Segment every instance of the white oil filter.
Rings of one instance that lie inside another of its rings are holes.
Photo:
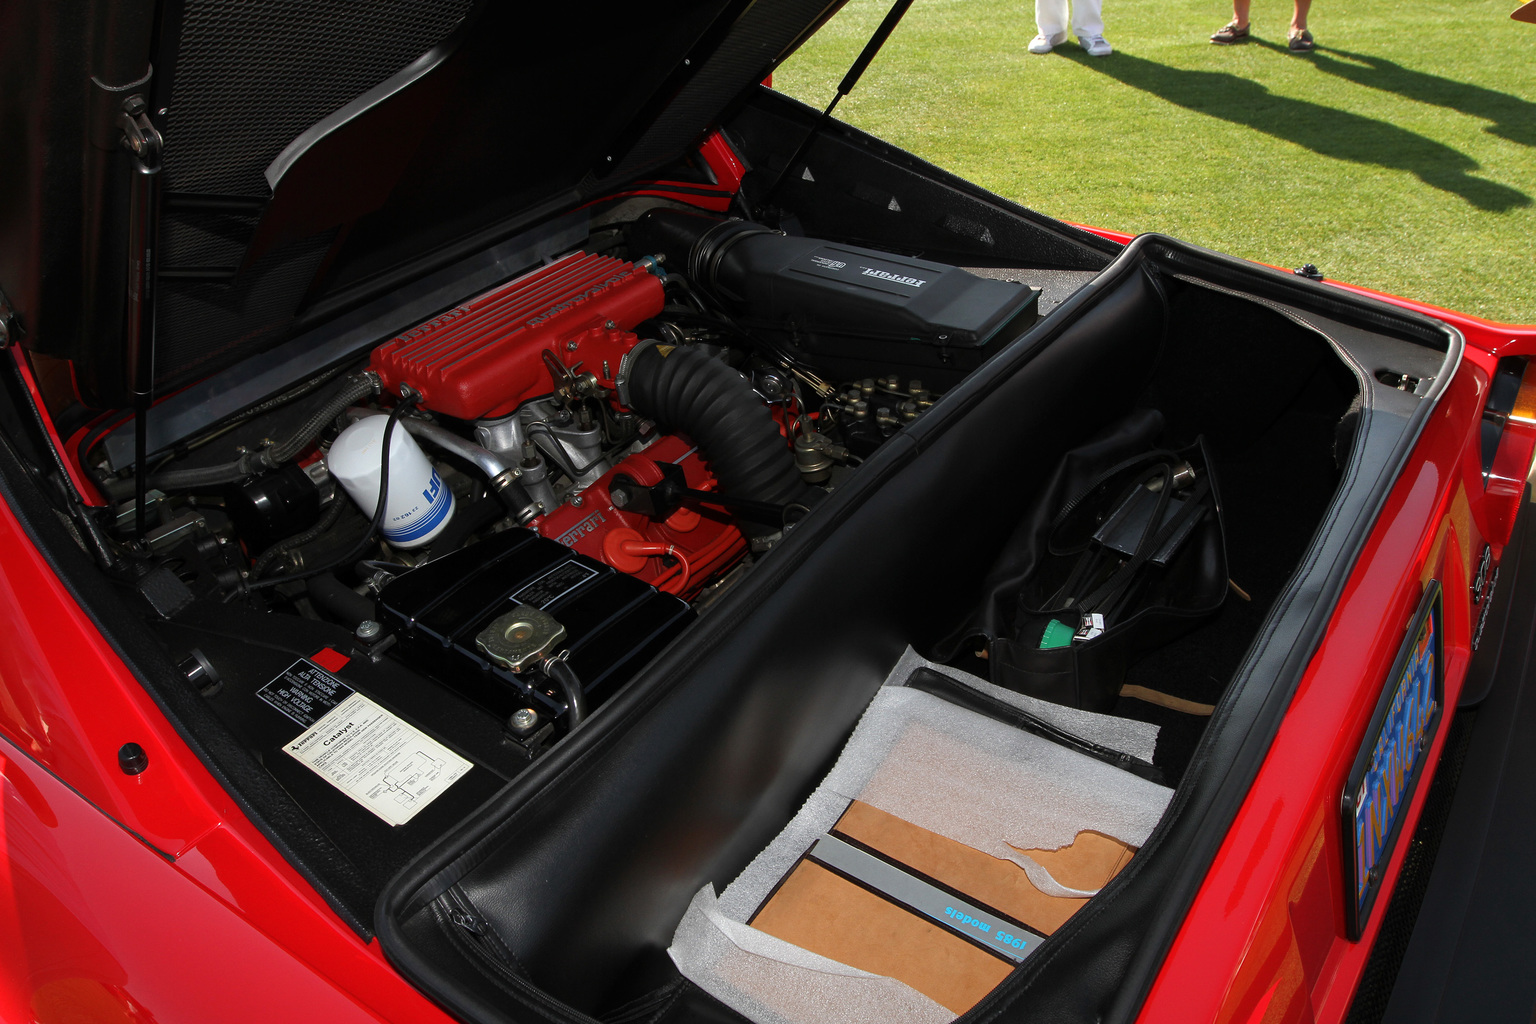
[[[383,537],[389,544],[403,548],[421,547],[431,542],[449,522],[454,510],[454,498],[403,423],[397,422],[391,437],[388,494],[382,526]],[[337,437],[326,458],[327,468],[367,517],[371,518],[377,508],[383,436],[389,417],[374,414],[354,422]]]

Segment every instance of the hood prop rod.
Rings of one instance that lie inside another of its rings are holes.
[[[135,457],[135,534],[142,538],[146,532],[147,420],[154,395],[156,324],[156,271],[160,214],[162,137],[147,116],[147,103],[141,94],[126,97],[116,123],[122,130],[121,144],[132,156],[130,186],[127,299],[125,306],[124,334],[127,366],[134,405]]]
[[[759,204],[759,212],[764,211],[790,173],[802,159],[816,137],[824,128],[841,99],[850,93],[864,72],[885,43],[912,4],[913,0],[897,0],[894,4],[841,81],[834,96],[767,191]]]

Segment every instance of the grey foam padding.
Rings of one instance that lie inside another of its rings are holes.
[[[960,670],[928,661],[909,647],[890,674],[885,685],[904,685],[917,668],[926,668],[1016,708],[1075,737],[1138,759],[1148,764],[1152,763],[1160,729],[1159,725],[1068,707],[1015,692]]]
[[[683,975],[759,1024],[804,1024],[823,1019],[849,1024],[904,1018],[950,1020],[954,1015],[932,1003],[941,1016],[934,1019],[906,1006],[933,1002],[902,983],[849,969],[756,931],[744,924],[818,838],[828,832],[855,799],[963,844],[1020,865],[1035,886],[1050,895],[1083,897],[1094,894],[1061,885],[1022,851],[1058,849],[1072,843],[1080,831],[1094,830],[1139,848],[1164,812],[1173,791],[1034,735],[898,683],[926,663],[909,651],[871,702],[830,773],[779,835],[750,863],[717,900],[710,885],[699,891],[680,924],[669,953]]]

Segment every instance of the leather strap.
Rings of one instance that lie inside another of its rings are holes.
[[[1214,705],[1195,702],[1156,690],[1136,685],[1128,684],[1121,686],[1120,696],[1133,698],[1183,713],[1205,717],[1211,716],[1214,711]]]

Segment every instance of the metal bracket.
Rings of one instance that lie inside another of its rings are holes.
[[[615,507],[624,511],[637,513],[655,520],[665,519],[682,504],[688,489],[682,467],[669,463],[655,463],[663,477],[662,482],[651,486],[642,485],[627,474],[618,474],[609,487],[610,500]]]
[[[125,149],[147,165],[153,167],[158,165],[163,149],[163,139],[147,115],[147,102],[141,94],[135,94],[124,99],[116,124],[124,131],[120,142]]]

